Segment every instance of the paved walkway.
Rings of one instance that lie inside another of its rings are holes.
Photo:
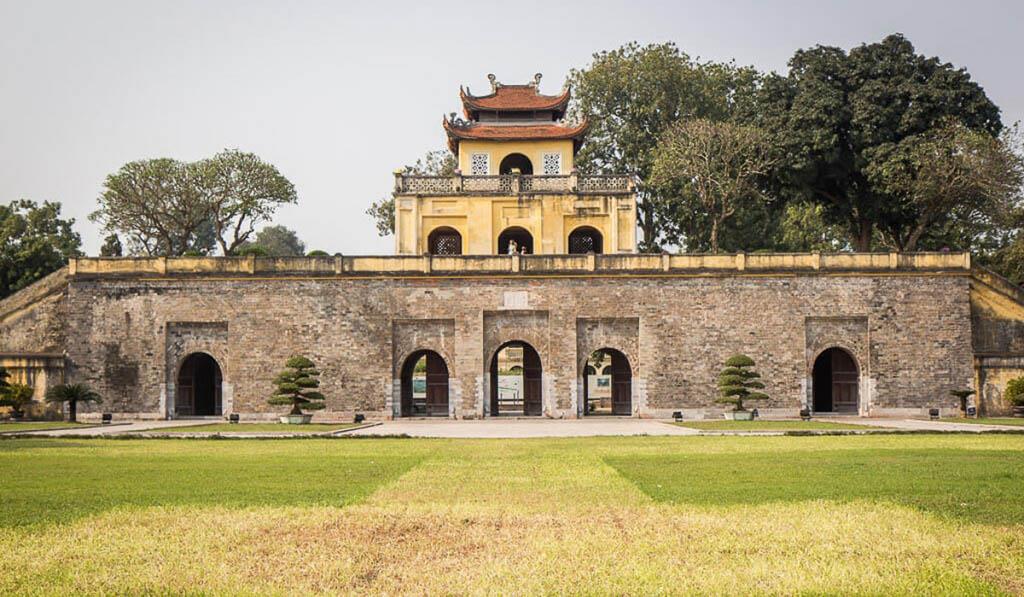
[[[655,435],[698,435],[700,431],[667,424],[659,420],[641,419],[588,419],[566,420],[538,419],[533,420],[515,419],[453,420],[417,420],[387,421],[380,425],[346,433],[346,435],[379,436],[407,435],[417,437],[472,438],[520,438]]]
[[[833,418],[815,417],[816,421],[825,421],[869,426],[889,429],[919,431],[973,432],[977,433],[996,430],[1013,431],[1024,431],[1024,426],[974,424],[976,423],[959,423],[954,420],[938,420],[882,418],[837,417]]]
[[[105,436],[140,433],[147,431],[158,431],[178,427],[192,426],[203,423],[203,421],[189,420],[146,420],[144,421],[134,421],[126,423],[118,423],[107,425],[99,425],[92,427],[55,430],[25,431],[24,435],[59,437],[64,436]]]

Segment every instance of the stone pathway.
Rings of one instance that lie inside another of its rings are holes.
[[[522,419],[487,419],[483,420],[415,420],[387,421],[380,425],[350,432],[345,435],[378,436],[406,435],[414,437],[455,438],[530,438],[553,437],[620,436],[651,435],[700,435],[698,430],[671,425],[659,420],[643,419],[584,419],[580,420]]]
[[[143,421],[117,422],[113,424],[74,429],[27,431],[19,435],[26,435],[56,437],[67,436],[108,436],[124,434],[132,434],[150,431],[158,431],[178,427],[192,426],[203,423],[202,421],[190,420],[145,420]]]
[[[836,417],[832,418],[822,417],[814,417],[818,421],[823,421],[861,425],[898,430],[952,432],[973,432],[978,433],[995,430],[1024,432],[1024,427],[1005,425],[991,425],[968,423],[959,423],[954,420],[938,420],[882,418]]]

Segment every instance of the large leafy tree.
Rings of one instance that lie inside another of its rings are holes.
[[[0,205],[0,299],[23,288],[63,266],[69,258],[81,255],[81,238],[73,229],[74,219],[60,218],[61,203],[48,202],[38,203],[27,200],[19,200],[6,205]]]
[[[791,198],[812,200],[822,205],[829,221],[843,225],[855,250],[869,250],[878,229],[894,218],[905,218],[905,196],[893,195],[893,189],[874,184],[869,173],[893,154],[894,148],[907,140],[927,133],[953,119],[969,130],[996,136],[1002,128],[999,110],[964,69],[918,54],[911,43],[901,35],[892,35],[877,43],[866,44],[846,52],[839,48],[822,46],[798,51],[789,62],[790,70],[786,76],[771,75],[762,80],[755,109],[746,116],[774,134],[779,157],[776,178],[779,189]]]
[[[219,247],[223,255],[231,255],[254,234],[257,225],[270,219],[279,205],[297,202],[294,186],[274,167],[253,154],[228,149],[211,158],[189,163],[167,158],[135,161],[124,165],[119,171],[107,177],[97,210],[89,218],[101,224],[105,231],[126,238],[129,251],[135,254],[158,255],[208,254]]]
[[[699,214],[710,223],[707,232],[707,239],[711,252],[719,253],[719,232],[725,222],[744,206],[765,200],[760,179],[767,175],[772,165],[766,134],[754,127],[699,118],[686,120],[671,126],[663,136],[654,153],[655,159],[650,180],[683,207],[679,212]]]
[[[731,64],[703,63],[693,60],[671,43],[642,46],[636,43],[629,43],[615,50],[594,54],[590,66],[570,72],[568,81],[575,91],[569,117],[578,118],[587,117],[591,124],[587,140],[577,157],[576,164],[583,172],[629,174],[638,177],[638,220],[643,233],[642,250],[657,251],[663,239],[664,227],[659,220],[673,210],[658,210],[664,198],[651,180],[656,143],[669,127],[681,120],[690,118],[727,119],[737,105],[749,100],[758,75],[753,69],[737,67]]]
[[[458,166],[454,154],[446,149],[429,151],[414,163],[403,168],[403,172],[413,175],[432,176],[449,176],[453,175]],[[379,235],[383,237],[394,234],[395,221],[394,196],[389,196],[372,203],[366,212],[374,222]]]
[[[236,247],[236,253],[243,253],[252,252],[260,255],[285,257],[290,256],[303,256],[306,251],[305,243],[299,239],[296,232],[282,225],[273,225],[265,227],[258,232],[252,242],[247,241]]]

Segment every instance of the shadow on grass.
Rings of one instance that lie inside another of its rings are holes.
[[[754,505],[775,502],[795,502],[821,499],[842,502],[861,500],[898,503],[950,518],[977,523],[1000,524],[1024,524],[1024,500],[1020,489],[1024,486],[1024,459],[1019,451],[975,451],[943,449],[921,450],[868,449],[809,452],[752,452],[741,454],[704,454],[657,456],[613,456],[605,458],[606,462],[655,501],[706,506],[727,505]]]
[[[232,507],[267,506],[342,506],[360,502],[382,486],[392,482],[419,463],[424,456],[417,450],[402,449],[368,450],[363,443],[329,441],[267,442],[239,440],[229,441],[116,441],[72,442],[50,439],[0,442],[0,528],[68,522],[81,517],[115,508],[184,505],[214,505]]]

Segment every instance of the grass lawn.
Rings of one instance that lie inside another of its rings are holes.
[[[784,420],[771,420],[737,421],[721,419],[717,420],[684,421],[674,424],[684,427],[710,431],[788,431],[811,430],[862,430],[875,428],[869,426],[853,424],[820,421]]]
[[[237,424],[223,423],[212,423],[180,427],[173,427],[157,430],[162,433],[174,433],[178,432],[197,433],[201,432],[216,433],[226,433],[230,432],[243,433],[267,433],[271,432],[290,433],[322,433],[341,430],[357,426],[353,424],[311,424],[299,425],[276,423],[241,423]]]
[[[643,437],[506,440],[334,439],[212,441],[28,438],[0,440],[0,550],[8,563],[0,577],[0,594],[49,593],[361,593],[616,593],[1000,594],[1024,592],[1024,437],[1009,435],[888,435],[809,437]]]
[[[943,419],[943,421],[957,423],[983,424],[990,425],[1024,426],[1024,418],[1014,417],[1016,418],[1005,417],[1007,418],[969,418]]]
[[[6,422],[0,423],[0,434],[7,432],[26,431],[80,427],[79,426],[85,427],[94,426],[89,424],[65,422],[59,421],[26,421],[24,422]]]

